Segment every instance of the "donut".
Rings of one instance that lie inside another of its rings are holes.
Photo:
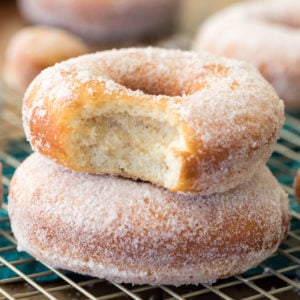
[[[206,53],[199,54],[177,50],[167,50],[156,48],[127,48],[129,49],[111,50],[86,55],[63,62],[45,70],[34,80],[26,92],[23,101],[23,122],[26,135],[34,150],[73,170],[98,174],[112,174],[144,180],[164,187],[174,192],[200,192],[207,195],[218,192],[223,192],[251,178],[257,169],[263,165],[270,156],[284,120],[284,108],[273,89],[251,65],[210,55]]]
[[[160,174],[169,170],[168,177],[177,177],[175,182],[171,184],[161,184],[175,190],[179,189],[204,190],[200,185],[205,185],[209,192],[216,192],[216,186],[222,187],[219,182],[225,181],[231,187],[242,181],[241,175],[249,176],[249,168],[254,169],[268,158],[283,121],[283,106],[271,88],[250,66],[205,55],[202,56],[186,52],[150,49],[109,51],[81,57],[58,65],[43,72],[33,83],[25,95],[23,112],[26,135],[35,149],[72,169],[94,173],[110,173],[162,182],[164,178],[158,181]],[[214,112],[219,102],[216,96],[226,97],[226,102],[218,107],[218,113]],[[174,153],[172,157],[167,157],[170,151]],[[202,85],[211,85],[209,89]],[[200,171],[203,178],[199,178]],[[180,74],[175,73],[180,69]]]
[[[134,41],[156,36],[169,31],[174,25],[179,5],[179,0],[98,0],[18,0],[20,11],[24,18],[33,23],[50,25],[64,28],[78,35],[92,43],[103,43],[107,44]]]
[[[54,267],[120,282],[139,284],[168,284],[177,285],[207,282],[237,274],[255,266],[274,252],[286,235],[289,223],[287,195],[265,166],[256,172],[252,179],[225,193],[206,196],[195,194],[184,195],[171,192],[151,184],[107,175],[96,175],[74,172],[59,165],[39,154],[35,153],[22,163],[14,175],[10,187],[8,209],[13,232],[18,242],[18,249],[27,251],[39,260]]]
[[[300,110],[300,71],[299,67],[300,61],[300,21],[299,17],[300,11],[300,1],[296,0],[288,0],[284,1],[278,0],[260,0],[258,1],[252,1],[236,4],[217,13],[209,18],[200,26],[192,47],[196,51],[201,51],[205,50],[217,54],[247,61],[255,65],[269,82],[273,85],[279,96],[284,100],[287,110]]]
[[[296,174],[294,180],[293,186],[294,190],[294,195],[296,200],[300,205],[300,169],[299,169]]]
[[[19,30],[12,38],[7,46],[5,55],[3,75],[6,82],[17,91],[24,92],[30,83],[41,70],[63,60],[87,53],[89,48],[78,38],[72,34],[60,29],[42,26],[31,26]]]

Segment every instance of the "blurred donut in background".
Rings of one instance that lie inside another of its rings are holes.
[[[45,68],[51,66],[60,61],[86,53],[89,51],[84,42],[72,34],[64,30],[60,29],[43,26],[31,26],[20,30],[13,36],[8,45],[6,50],[4,64],[3,77],[8,84],[17,91],[24,92],[32,80]]]
[[[133,41],[138,41],[142,39],[161,35],[172,28],[176,18],[180,0],[78,0],[18,0],[21,15],[30,22],[38,24],[45,24],[64,28],[72,32],[93,43],[119,43]]]
[[[193,45],[193,50],[206,50],[217,54],[247,61],[253,63],[273,86],[280,97],[284,100],[287,110],[300,110],[300,20],[300,0],[260,0],[246,2],[233,5],[208,18],[199,29]]]

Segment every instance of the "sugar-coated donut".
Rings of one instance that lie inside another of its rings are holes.
[[[180,195],[147,183],[110,176],[96,175],[74,172],[58,165],[39,154],[35,153],[22,164],[15,173],[10,187],[8,208],[13,232],[18,242],[18,249],[27,251],[38,259],[52,266],[115,281],[142,284],[167,284],[178,285],[212,281],[242,272],[256,265],[274,252],[287,233],[289,223],[287,195],[266,167],[259,170],[251,180],[226,193],[209,196],[192,195]]]
[[[115,174],[133,178],[139,178],[165,187],[173,191],[196,192],[207,194],[226,191],[251,178],[256,170],[264,164],[272,151],[282,125],[284,117],[283,103],[278,98],[273,89],[253,67],[245,63],[197,53],[151,48],[132,48],[100,52],[84,56],[58,64],[42,72],[33,82],[25,94],[23,105],[23,122],[26,135],[34,149],[59,163],[76,171]]]
[[[284,100],[287,109],[291,110],[296,109],[300,109],[300,38],[300,21],[299,17],[300,11],[300,0],[260,0],[258,1],[252,1],[236,4],[223,10],[207,19],[201,26],[195,39],[193,47],[194,50],[207,50],[217,54],[239,59],[245,60],[254,64],[275,88],[280,97]]]
[[[147,37],[159,35],[169,30],[174,25],[180,0],[80,0],[19,0],[19,5],[22,15],[31,22],[39,24],[46,24],[61,27],[69,30],[92,42],[102,42],[106,43],[136,41]]]
[[[30,83],[41,70],[63,60],[81,55],[88,52],[87,46],[77,37],[72,34],[60,29],[42,26],[31,26],[20,30],[11,39],[6,49],[3,74],[7,83],[20,92],[24,92]]]
[[[299,169],[296,174],[294,180],[293,186],[294,190],[294,195],[296,200],[300,205],[300,169]]]

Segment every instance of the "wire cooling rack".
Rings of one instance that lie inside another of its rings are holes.
[[[0,79],[0,96],[5,101],[0,118],[0,157],[3,167],[3,175],[4,203],[0,213],[0,299],[97,299],[101,300],[116,299],[210,299],[245,299],[249,300],[260,299],[282,299],[289,300],[300,299],[300,210],[293,198],[292,182],[296,171],[300,166],[300,118],[290,115],[286,115],[286,123],[275,151],[268,164],[272,171],[290,195],[290,201],[291,227],[287,238],[282,244],[274,255],[262,263],[258,267],[247,272],[224,280],[220,280],[213,284],[201,284],[197,286],[185,286],[181,287],[165,286],[134,286],[127,284],[118,284],[114,282],[79,275],[61,270],[56,270],[46,265],[36,262],[34,258],[23,252],[18,252],[16,248],[16,241],[11,233],[9,220],[6,209],[7,196],[10,180],[16,168],[31,152],[29,145],[25,141],[20,119],[21,98],[18,94],[8,89]]]

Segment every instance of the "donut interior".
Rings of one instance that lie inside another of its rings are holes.
[[[119,111],[113,110],[98,115],[93,113],[80,119],[80,124],[77,128],[81,129],[71,136],[71,143],[70,154],[80,163],[83,168],[99,170],[111,170],[115,173],[130,174],[136,174],[137,177],[141,177],[141,174],[147,174],[161,181],[171,183],[179,176],[178,172],[180,163],[169,150],[180,146],[180,135],[177,129],[166,122],[143,116],[134,116],[128,111]]]

